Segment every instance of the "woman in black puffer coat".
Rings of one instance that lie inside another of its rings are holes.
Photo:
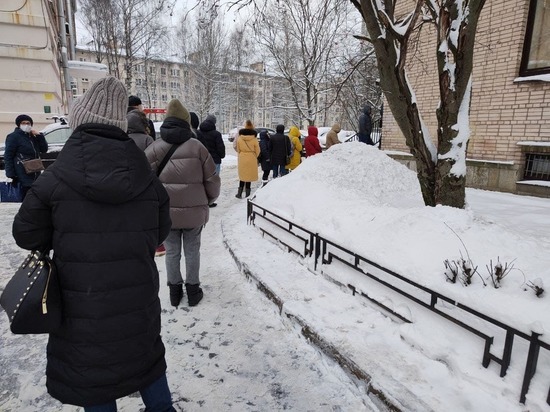
[[[28,193],[13,223],[13,235],[18,245],[24,249],[53,250],[53,258],[58,270],[63,306],[63,321],[60,329],[50,334],[47,349],[47,387],[50,394],[61,402],[87,407],[116,404],[116,399],[158,385],[165,389],[154,394],[164,402],[162,411],[173,411],[166,379],[165,349],[160,334],[159,275],[154,261],[155,249],[166,237],[170,230],[169,199],[163,186],[151,170],[144,154],[126,134],[126,92],[122,83],[111,77],[96,82],[91,89],[74,103],[71,109],[70,121],[74,131],[56,160],[37,180]]]

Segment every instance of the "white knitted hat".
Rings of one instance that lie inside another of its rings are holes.
[[[122,82],[114,77],[106,77],[94,83],[90,89],[84,94],[74,101],[69,111],[69,124],[74,130],[80,125],[88,123],[95,123],[111,125],[118,127],[126,132],[127,130],[127,121],[126,117],[128,98],[126,90]]]

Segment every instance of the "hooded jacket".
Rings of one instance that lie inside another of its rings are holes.
[[[322,149],[319,142],[318,137],[318,131],[317,127],[313,126],[308,126],[308,135],[305,139],[304,144],[307,157],[312,156],[319,153],[322,153]]]
[[[326,144],[325,142],[326,149],[328,149],[333,145],[341,143],[338,138],[338,134],[341,130],[340,124],[336,123],[335,123],[327,134],[326,137]]]
[[[14,221],[13,235],[18,245],[24,249],[53,250],[53,259],[57,268],[62,297],[63,322],[59,330],[50,334],[47,349],[47,387],[50,394],[63,403],[85,406],[101,404],[130,394],[149,385],[165,373],[164,347],[160,335],[159,275],[154,261],[155,249],[168,235],[170,226],[168,194],[153,173],[143,153],[119,127],[101,124],[85,124],[76,128],[54,163],[37,180],[28,193]]]
[[[209,117],[199,125],[199,130],[202,135],[202,142],[208,150],[213,159],[215,164],[221,164],[222,160],[225,156],[225,145],[223,141],[221,133],[218,131],[216,129],[215,123],[211,121]]]
[[[290,129],[288,134],[291,145],[294,149],[290,156],[290,162],[287,166],[287,169],[293,170],[300,165],[301,161],[301,157],[302,145],[300,138],[301,138],[301,134],[299,130],[296,126],[292,126]]]
[[[371,138],[372,126],[371,109],[368,105],[364,107],[363,112],[359,117],[358,121],[359,125],[358,137],[360,142],[366,143],[372,145],[374,144]]]
[[[127,113],[128,129],[128,135],[136,144],[140,149],[144,151],[148,146],[154,142],[154,140],[151,136],[147,134],[146,127],[148,120],[144,114],[138,110],[133,110]]]
[[[291,145],[289,137],[286,135],[284,135],[284,126],[278,124],[276,128],[276,133],[270,136],[271,164],[272,167],[279,166],[286,166],[286,156],[290,155],[290,151]]]
[[[219,195],[221,183],[220,178],[215,172],[215,164],[205,146],[196,139],[192,138],[193,134],[188,123],[176,117],[167,117],[160,128],[161,139],[156,141],[146,149],[145,153],[152,168],[155,172],[173,144],[179,145],[159,176],[170,197],[170,212],[173,229],[191,229],[205,225],[209,219],[209,204],[215,202]]]

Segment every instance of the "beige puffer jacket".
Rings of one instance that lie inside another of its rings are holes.
[[[152,168],[155,172],[169,150],[173,144],[180,144],[172,155],[159,177],[167,191],[170,198],[170,216],[172,220],[172,229],[189,229],[199,227],[207,223],[209,219],[209,204],[215,202],[219,195],[221,183],[219,177],[215,172],[215,164],[207,149],[196,139],[190,138],[193,134],[189,128],[165,127],[168,121],[175,118],[167,118],[161,128],[161,139],[156,141],[146,149],[145,153]],[[173,126],[169,121],[167,126]]]

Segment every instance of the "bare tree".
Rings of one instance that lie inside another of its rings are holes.
[[[111,74],[120,79],[124,77],[127,88],[131,88],[133,81],[135,66],[141,62],[150,44],[159,37],[160,19],[166,11],[172,9],[176,0],[157,0],[153,2],[146,0],[81,0],[82,21],[89,29],[94,39],[97,61],[106,60]],[[122,72],[120,68],[120,62],[124,62]]]
[[[255,32],[261,47],[267,53],[266,58],[274,62],[275,73],[285,78],[288,82],[292,108],[298,108],[300,120],[304,120],[313,125],[319,114],[332,106],[338,97],[342,86],[351,74],[346,72],[344,52],[350,49],[348,41],[352,38],[347,19],[350,10],[346,7],[347,3],[340,0],[281,0],[277,2],[266,2],[265,6],[258,13],[254,22]]]
[[[392,113],[397,122],[416,161],[419,180],[425,204],[432,206],[439,204],[463,208],[465,203],[466,156],[469,137],[469,112],[474,43],[478,19],[486,0],[416,0],[414,7],[409,13],[401,16],[396,15],[397,0],[379,2],[351,0],[353,4],[361,13],[366,23],[370,40],[375,48],[382,87]],[[406,67],[408,52],[413,32],[420,29],[425,24],[435,25],[437,40],[436,54],[439,80],[440,102],[436,112],[438,123],[436,148],[422,118],[411,86],[407,78]]]
[[[419,180],[425,204],[432,206],[439,204],[463,208],[465,203],[466,156],[469,137],[469,112],[474,45],[478,22],[485,0],[350,0],[365,22],[368,33],[368,39],[374,47],[380,76],[380,83],[393,116],[405,137],[406,142],[416,161]],[[437,147],[434,143],[419,111],[414,92],[406,74],[407,57],[413,34],[426,24],[434,25],[437,44],[435,54],[438,70],[440,103],[436,111],[437,122]],[[229,4],[240,9],[251,5],[257,14],[262,14],[270,2],[250,0],[233,0]],[[407,13],[399,14],[395,11],[408,6],[412,9]]]
[[[215,111],[215,104],[214,97],[219,84],[223,80],[222,72],[224,68],[225,58],[224,53],[226,49],[225,43],[226,35],[222,17],[218,12],[217,1],[205,1],[196,8],[193,13],[185,14],[181,21],[177,36],[180,41],[180,48],[183,61],[189,64],[189,70],[194,79],[188,80],[194,86],[185,97],[200,118]]]

